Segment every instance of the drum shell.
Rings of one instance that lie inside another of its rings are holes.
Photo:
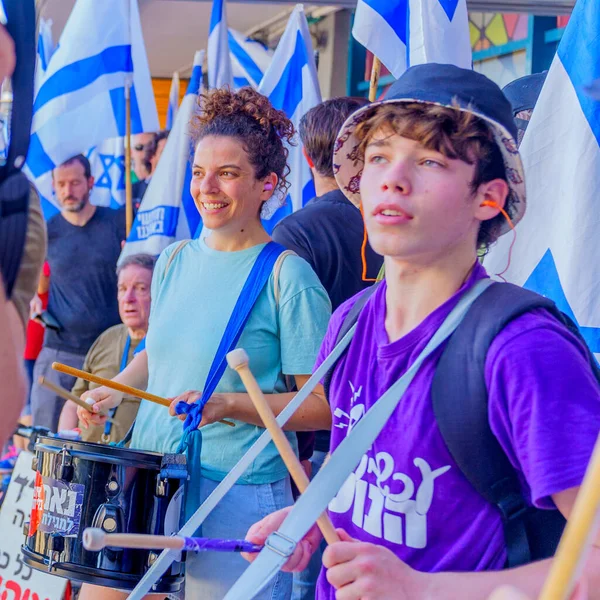
[[[86,551],[82,543],[82,534],[86,527],[100,527],[112,533],[137,533],[157,535],[170,535],[180,528],[181,511],[174,509],[183,491],[184,480],[161,475],[162,455],[91,443],[70,441],[46,437],[39,439],[35,447],[36,485],[50,483],[50,494],[59,496],[58,505],[67,508],[63,511],[70,516],[58,520],[62,528],[64,522],[78,522],[78,526],[62,533],[48,531],[48,525],[33,527],[36,503],[35,498],[28,534],[22,549],[25,562],[34,568],[83,582],[122,589],[133,589],[161,551],[107,548],[99,552]],[[175,592],[181,588],[183,581],[183,563],[175,562],[152,590],[158,592]],[[55,489],[55,486],[76,490],[70,494],[77,498],[75,510],[66,498],[70,490]],[[44,498],[44,514],[48,507],[56,510],[57,504]],[[170,516],[170,526],[165,532],[165,517]],[[46,485],[44,497],[49,489]]]

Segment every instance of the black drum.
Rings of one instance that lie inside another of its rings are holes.
[[[182,512],[183,491],[187,472],[184,455],[163,455],[92,443],[70,441],[51,437],[40,437],[36,445],[32,468],[36,471],[34,497],[30,522],[25,525],[26,540],[22,548],[25,562],[33,568],[78,581],[127,590],[133,589],[161,551],[108,548],[98,552],[86,551],[82,543],[83,530],[88,527],[98,527],[110,533],[134,533],[170,535],[178,531]],[[183,583],[183,563],[173,564],[153,589],[154,593],[170,593],[179,591]]]

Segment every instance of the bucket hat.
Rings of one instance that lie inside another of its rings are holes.
[[[517,147],[517,129],[514,119],[511,105],[499,87],[485,76],[474,71],[444,64],[429,63],[410,67],[389,89],[384,100],[366,106],[353,113],[346,121],[339,132],[334,149],[333,168],[337,183],[348,199],[356,205],[360,205],[359,185],[364,163],[358,151],[359,141],[355,134],[357,125],[373,114],[374,107],[397,103],[422,103],[433,104],[472,113],[487,123],[501,152],[504,162],[506,176],[513,202],[512,220],[514,225],[524,216],[526,205],[526,194],[523,165]],[[510,230],[507,221],[498,226],[500,236]]]

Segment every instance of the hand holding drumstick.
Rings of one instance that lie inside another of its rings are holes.
[[[82,395],[82,399],[89,404],[93,401],[91,409],[93,414],[87,414],[84,408],[78,408],[78,415],[86,428],[91,424],[103,424],[107,418],[100,415],[102,411],[107,412],[121,404],[125,393],[167,407],[171,405],[171,400],[167,399],[113,380],[109,380],[63,364],[54,362],[51,367],[55,370],[96,383],[101,386]],[[222,420],[220,422],[233,427],[234,423]]]
[[[273,441],[299,491],[303,494],[310,482],[303,468],[282,429],[278,424],[270,407],[248,366],[249,358],[244,349],[237,349],[227,354],[227,361],[230,367],[237,371],[265,427],[271,435]],[[323,513],[317,521],[318,526],[326,540],[329,544],[341,541],[327,514]]]

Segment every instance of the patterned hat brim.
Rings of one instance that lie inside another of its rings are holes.
[[[507,129],[497,122],[474,110],[463,107],[408,98],[386,100],[370,104],[360,109],[354,113],[346,120],[339,133],[335,143],[333,159],[333,171],[339,187],[348,199],[358,207],[360,203],[360,180],[364,164],[358,153],[359,142],[354,133],[357,125],[366,119],[367,115],[373,108],[387,104],[408,103],[416,103],[433,104],[470,113],[483,120],[490,125],[495,141],[501,152],[504,162],[507,182],[514,200],[512,221],[515,226],[524,216],[526,208],[526,192],[524,170],[518,149],[517,143]],[[511,230],[510,225],[504,220],[497,230],[500,236]]]

